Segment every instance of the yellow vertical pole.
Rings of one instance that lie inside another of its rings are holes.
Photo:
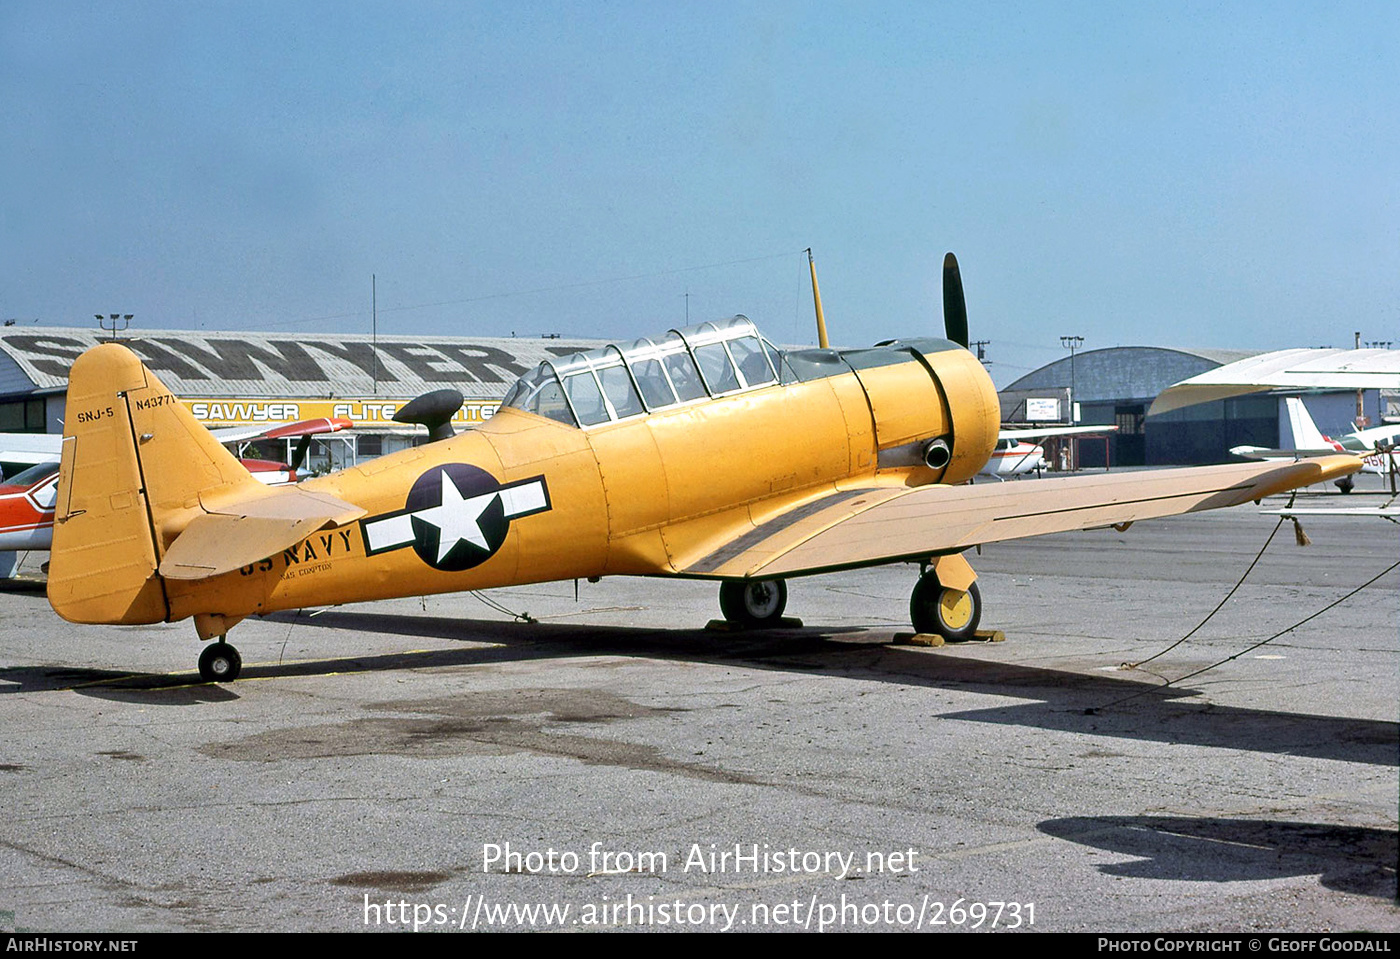
[[[823,314],[814,261],[811,248],[806,249],[808,256],[814,298],[818,339],[818,344],[822,349],[829,348],[829,344]]]

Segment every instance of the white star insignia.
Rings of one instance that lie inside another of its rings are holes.
[[[499,490],[465,499],[445,469],[441,474],[441,501],[439,506],[421,510],[414,514],[419,519],[437,528],[439,532],[437,562],[441,563],[460,541],[465,540],[484,551],[490,552],[490,547],[480,526],[480,516],[499,495]]]
[[[482,516],[499,499],[504,521],[549,510],[550,505],[543,477],[534,477],[466,498],[447,469],[439,469],[439,505],[385,514],[362,521],[367,554],[371,555],[415,544],[421,555],[427,548],[412,521],[421,520],[439,532],[435,558],[423,556],[431,565],[440,566],[460,543],[466,541],[488,556],[501,544],[489,542],[482,524]]]

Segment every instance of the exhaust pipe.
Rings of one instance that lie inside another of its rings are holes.
[[[951,460],[951,450],[947,441],[942,438],[935,438],[926,444],[923,451],[923,461],[930,469],[941,470],[947,467]]]

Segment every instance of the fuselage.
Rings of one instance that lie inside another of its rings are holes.
[[[347,526],[314,534],[283,553],[207,581],[167,581],[168,620],[203,612],[230,616],[306,606],[615,574],[674,574],[759,524],[838,488],[964,482],[985,465],[998,436],[999,408],[990,378],[970,352],[944,340],[918,340],[853,351],[776,351],[741,317],[727,323],[677,331],[661,341],[611,347],[545,364],[524,378],[489,422],[455,437],[386,456],[301,485],[365,508],[367,516]],[[926,456],[933,440],[946,444],[946,456]]]
[[[980,472],[984,475],[998,477],[1017,476],[1044,469],[1048,466],[1045,459],[1043,446],[1036,444],[1004,438],[998,442],[987,463]]]
[[[57,463],[49,465],[38,465],[0,484],[0,551],[47,550],[51,543],[58,478]]]

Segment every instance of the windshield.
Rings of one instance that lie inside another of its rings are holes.
[[[57,463],[50,462],[36,465],[27,468],[4,479],[4,485],[13,486],[32,486],[40,481],[57,473],[59,468]]]

